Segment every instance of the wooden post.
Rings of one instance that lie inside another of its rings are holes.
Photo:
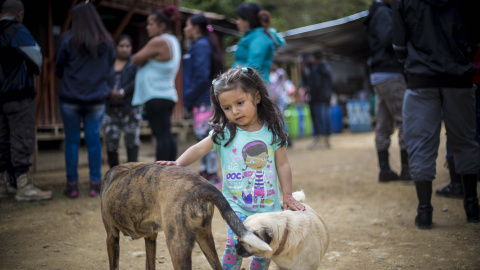
[[[47,67],[49,78],[48,77],[49,83],[48,93],[49,99],[49,112],[50,118],[47,119],[50,124],[56,124],[56,115],[55,110],[56,112],[55,99],[55,85],[54,62],[54,43],[52,30],[53,26],[52,0],[49,0],[48,11],[48,19],[47,26],[49,30],[47,37],[48,51],[47,49],[49,63],[48,61]]]
[[[71,4],[64,22],[62,29],[62,33],[66,31],[67,31],[68,27],[69,28],[71,20],[71,12],[72,10],[75,6],[77,4],[78,0],[71,0]]]
[[[118,37],[124,30],[127,25],[130,21],[131,17],[134,15],[135,11],[139,4],[140,4],[141,0],[136,0],[131,7],[127,13],[124,17],[115,31],[112,36],[113,38],[114,39]]]

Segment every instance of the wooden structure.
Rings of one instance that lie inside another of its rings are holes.
[[[24,23],[42,48],[43,60],[42,73],[36,78],[37,100],[37,140],[63,140],[63,126],[59,110],[57,90],[59,82],[54,73],[54,61],[56,45],[61,34],[69,29],[71,22],[71,11],[81,0],[42,0],[42,1],[25,1],[25,16]],[[183,38],[183,28],[186,18],[201,11],[193,10],[179,7],[180,0],[90,0],[96,7],[107,29],[114,38],[122,33],[126,33],[133,37],[133,52],[139,49],[149,40],[145,29],[147,16],[154,11],[169,5],[176,5],[179,11],[179,17],[175,18],[174,27],[174,32],[182,45],[182,51],[186,50],[186,43]],[[217,35],[221,41],[222,35],[236,33],[235,23],[218,14],[210,13],[204,13],[211,21]],[[181,132],[190,126],[183,121],[183,104],[180,98],[174,109],[173,118],[174,132]],[[176,86],[179,97],[182,97],[182,79],[180,70],[176,79]],[[186,137],[181,134],[181,138]]]

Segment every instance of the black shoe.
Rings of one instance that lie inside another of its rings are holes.
[[[418,214],[417,215],[415,219],[415,224],[418,228],[419,229],[423,230],[427,230],[432,228],[432,223],[433,207],[430,205],[419,205],[417,209]]]
[[[457,198],[461,199],[464,198],[463,189],[461,183],[456,184],[452,183],[451,183],[443,188],[439,189],[436,190],[436,195],[450,198]]]
[[[89,196],[91,197],[95,197],[100,195],[101,189],[101,181],[91,181],[90,183],[90,187]]]
[[[382,171],[379,174],[379,182],[387,182],[400,180],[399,175],[394,172],[391,170],[387,171]]]
[[[413,180],[408,170],[409,169],[402,169],[401,173],[399,177],[400,180],[405,181],[411,181]]]

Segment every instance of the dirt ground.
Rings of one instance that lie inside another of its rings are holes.
[[[434,214],[434,229],[426,231],[417,229],[414,225],[417,201],[414,186],[410,184],[394,183],[381,184],[377,182],[377,159],[374,147],[374,132],[352,133],[348,131],[333,135],[331,141],[332,149],[306,150],[310,139],[296,139],[292,147],[287,150],[293,172],[294,190],[302,189],[306,192],[307,203],[321,215],[327,224],[330,232],[331,242],[325,257],[321,264],[321,269],[480,269],[480,224],[467,224],[461,200],[433,196]],[[53,191],[53,200],[41,202],[17,202],[12,198],[0,200],[0,269],[109,269],[105,242],[106,236],[100,213],[100,198],[88,198],[88,174],[85,151],[81,152],[80,187],[80,197],[72,200],[62,195],[65,178],[63,155],[59,150],[42,150],[39,154],[39,169],[35,175],[39,186]],[[120,269],[145,269],[144,240],[130,240],[122,236],[120,240]],[[226,224],[216,210],[213,227],[218,255],[222,255],[226,239]],[[163,235],[159,234],[157,241],[157,259],[156,269],[173,269]],[[442,187],[448,183],[448,172],[444,165],[444,137],[437,162],[437,178],[434,182],[434,189]],[[201,251],[197,246],[193,253],[193,269],[211,269]],[[154,148],[150,143],[142,142],[141,161],[154,161]],[[400,155],[396,138],[390,148],[392,168],[398,171]],[[199,163],[190,166],[193,171],[198,171]],[[107,172],[107,166],[103,166],[103,172]],[[242,265],[247,266],[247,258]],[[188,145],[182,145],[181,151]],[[270,268],[274,270],[274,262]]]

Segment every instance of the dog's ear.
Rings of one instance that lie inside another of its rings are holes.
[[[273,238],[273,231],[271,227],[262,227],[261,229],[256,232],[256,233],[258,236],[260,238],[265,242],[268,244],[270,244]]]

